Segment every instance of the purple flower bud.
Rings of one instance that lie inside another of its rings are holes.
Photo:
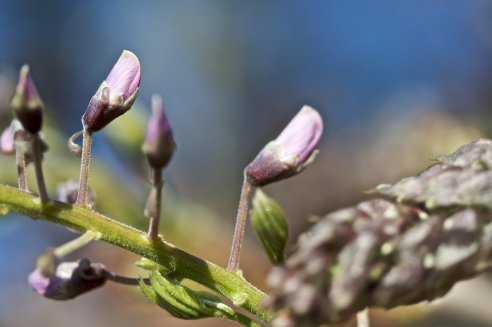
[[[15,146],[14,133],[13,129],[9,125],[2,133],[0,137],[0,153],[2,153],[7,155],[11,155],[15,154]]]
[[[140,81],[140,63],[137,57],[130,51],[124,50],[106,79],[100,86],[96,93],[91,99],[87,109],[82,118],[84,128],[92,132],[99,131],[116,118],[130,109],[134,102],[138,93]]]
[[[172,129],[162,108],[162,101],[160,96],[154,95],[152,98],[152,107],[153,113],[148,123],[145,141],[142,147],[142,149],[146,156],[149,163],[152,167],[157,169],[165,167],[170,160],[176,147],[173,137]]]
[[[51,276],[44,276],[40,268],[36,268],[28,277],[28,283],[36,293],[50,299],[57,300],[66,300],[74,298],[80,295],[103,285],[106,280],[104,266],[101,264],[91,264],[88,259],[83,259],[78,262],[64,262],[57,266],[55,274]]]
[[[25,130],[33,134],[37,133],[41,130],[42,122],[42,112],[43,104],[39,96],[36,88],[29,73],[29,65],[23,65],[20,71],[19,79],[15,93],[11,100],[11,106],[16,116],[23,126]]]
[[[300,173],[314,158],[317,152],[315,150],[319,142],[323,129],[323,123],[320,115],[316,110],[308,106],[304,106],[296,116],[289,123],[275,140],[270,142],[264,147],[253,161],[246,167],[245,172],[249,182],[255,186],[262,186]]]

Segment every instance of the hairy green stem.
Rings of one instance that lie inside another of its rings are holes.
[[[215,264],[190,254],[159,238],[153,241],[149,240],[146,234],[140,231],[109,218],[88,208],[80,206],[75,206],[56,201],[51,201],[42,206],[33,195],[9,186],[0,184],[0,205],[10,210],[33,218],[49,221],[76,231],[83,232],[90,230],[99,234],[101,240],[145,257],[167,268],[178,276],[195,281],[221,294],[232,301],[235,305],[244,309],[266,323],[272,318],[271,312],[266,311],[261,307],[266,295],[259,290],[234,271],[230,271]]]
[[[62,258],[67,255],[87,245],[93,241],[98,239],[99,237],[98,233],[88,230],[80,236],[75,239],[68,242],[59,246],[54,249],[54,253],[57,258]]]

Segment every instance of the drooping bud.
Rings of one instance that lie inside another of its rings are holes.
[[[40,268],[36,268],[28,277],[28,282],[35,292],[47,298],[55,300],[66,300],[74,298],[80,295],[103,285],[106,280],[104,266],[101,264],[90,263],[89,259],[83,259],[78,262],[64,262],[57,266],[55,274],[50,276],[45,276]]]
[[[19,79],[14,96],[12,97],[10,105],[15,115],[21,123],[25,130],[33,134],[37,133],[41,130],[42,124],[42,114],[43,104],[39,96],[34,83],[30,75],[29,65],[23,65],[20,71]]]
[[[165,167],[169,162],[176,148],[171,127],[162,107],[162,102],[161,97],[157,95],[153,95],[152,100],[152,107],[153,113],[148,123],[145,141],[142,147],[143,152],[146,156],[149,163],[152,167],[157,169]]]
[[[91,99],[87,109],[82,118],[82,122],[85,129],[91,132],[99,131],[116,118],[130,109],[134,102],[138,93],[140,81],[140,63],[136,55],[129,51],[124,50],[116,63],[107,77],[102,83],[96,93]]]
[[[317,153],[316,148],[319,142],[323,129],[323,123],[320,115],[316,110],[308,106],[304,106],[297,115],[293,118],[276,139],[268,143],[260,152],[257,156],[246,168],[245,172],[249,182],[255,186],[261,186],[290,177],[299,173],[309,164],[313,161]]]
[[[270,260],[274,265],[278,265],[284,263],[284,252],[288,236],[288,225],[283,211],[276,201],[271,198],[259,189],[257,189],[253,201],[253,209],[251,210],[250,219],[251,224],[262,244]]]

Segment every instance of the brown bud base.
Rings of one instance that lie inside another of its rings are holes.
[[[37,108],[22,110],[14,110],[15,116],[21,123],[24,129],[30,133],[35,134],[41,131],[43,118],[42,108],[41,107]]]

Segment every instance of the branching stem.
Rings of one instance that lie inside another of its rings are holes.
[[[101,240],[132,252],[156,262],[171,271],[179,278],[189,279],[199,283],[215,291],[229,299],[240,297],[246,299],[237,305],[249,312],[266,324],[273,318],[271,312],[265,310],[262,306],[265,297],[263,293],[235,272],[223,268],[215,264],[190,254],[159,238],[151,242],[144,233],[107,217],[88,208],[80,206],[74,206],[56,201],[51,201],[44,205],[40,204],[33,195],[9,186],[0,184],[0,204],[10,211],[22,214],[32,218],[46,220],[79,232],[85,232],[89,230],[99,234]]]

